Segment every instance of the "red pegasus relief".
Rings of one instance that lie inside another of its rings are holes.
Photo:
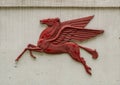
[[[41,52],[43,52],[51,54],[68,53],[72,58],[78,62],[82,63],[87,73],[91,75],[91,69],[86,63],[86,62],[83,57],[81,57],[80,53],[80,49],[78,48],[82,48],[83,49],[92,55],[92,58],[96,59],[98,57],[98,53],[94,50],[86,47],[81,46],[74,42],[77,40],[81,42],[87,40],[100,34],[104,32],[103,30],[87,29],[85,27],[91,20],[94,16],[89,16],[87,17],[82,18],[66,21],[62,22],[61,23],[59,18],[53,18],[40,20],[41,23],[47,25],[47,27],[41,34],[37,43],[37,45],[29,44],[27,46],[21,54],[17,57],[15,61],[18,62],[19,60],[22,56],[27,50],[29,51],[32,58],[36,58],[32,53],[32,51]]]

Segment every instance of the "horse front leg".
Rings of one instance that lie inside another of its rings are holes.
[[[21,54],[15,59],[15,60],[17,63],[22,56],[27,50],[26,47]]]
[[[16,62],[20,61],[19,60],[26,51],[29,50],[31,57],[35,59],[36,58],[32,53],[32,51],[41,52],[42,52],[42,49],[34,45],[30,44],[28,44],[27,48],[25,48],[21,54],[15,59]]]

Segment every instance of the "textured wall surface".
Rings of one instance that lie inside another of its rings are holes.
[[[120,9],[118,8],[63,8],[49,8],[45,7],[47,8],[0,8],[0,85],[55,85],[120,85]],[[45,26],[40,24],[39,21],[41,19],[53,17],[60,17],[62,21],[77,18],[88,16],[90,16],[91,15],[95,15],[94,19],[87,25],[88,28],[97,29],[101,29],[106,30],[104,34],[97,37],[88,41],[81,43],[77,43],[84,46],[92,48],[97,50],[99,54],[99,58],[97,60],[93,60],[89,54],[83,50],[81,48],[81,55],[84,57],[88,64],[92,69],[92,76],[89,76],[85,71],[82,65],[82,64],[75,62],[70,56],[66,54],[54,55],[49,55],[49,54],[33,52],[36,57],[37,55],[37,60],[34,60],[30,57],[29,52],[26,52],[20,60],[20,62],[16,65],[14,61],[21,51],[26,47],[28,43],[36,44],[37,41],[40,33],[44,30]]]
[[[0,0],[0,7],[120,7],[120,0]]]

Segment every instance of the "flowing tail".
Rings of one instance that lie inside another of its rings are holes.
[[[79,47],[83,49],[89,53],[91,54],[93,59],[97,59],[98,58],[98,54],[97,51],[86,47],[80,46]]]

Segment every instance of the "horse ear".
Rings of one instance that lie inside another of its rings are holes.
[[[60,22],[60,19],[58,17],[54,19],[57,20],[55,21]]]

